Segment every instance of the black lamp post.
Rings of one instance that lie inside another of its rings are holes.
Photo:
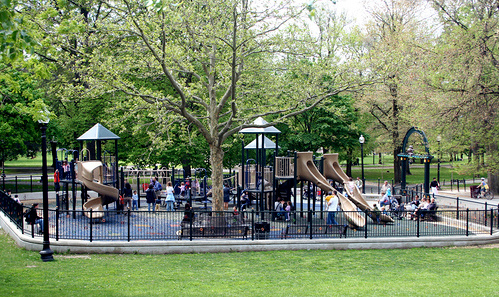
[[[42,175],[43,197],[43,249],[40,253],[42,261],[46,262],[54,260],[53,257],[53,252],[50,248],[49,235],[49,215],[48,210],[49,206],[48,199],[48,185],[47,162],[47,150],[46,133],[47,125],[49,121],[48,111],[44,110],[42,113],[42,117],[39,121],[40,127],[42,134]]]
[[[359,138],[359,141],[361,145],[361,161],[362,179],[362,193],[365,194],[365,184],[364,167],[364,163],[363,159],[364,155],[363,147],[365,140],[365,139],[362,134]]]
[[[437,139],[438,147],[438,154],[437,152],[438,156],[436,157],[438,157],[437,162],[438,163],[437,168],[437,181],[440,182],[440,147],[441,137],[442,136],[438,135],[436,141]]]

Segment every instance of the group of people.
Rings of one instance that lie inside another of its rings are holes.
[[[161,195],[162,189],[162,184],[158,181],[156,177],[152,177],[150,183],[146,192],[146,201],[148,205],[148,211],[153,211],[159,210],[162,203]],[[165,202],[167,211],[174,211],[174,202],[175,204],[174,190],[171,182],[169,181],[166,187],[166,193]]]
[[[437,205],[434,198],[429,199],[431,198],[424,197],[420,202],[418,194],[416,195],[414,200],[409,204],[411,209],[411,215],[409,219],[414,220],[419,218],[425,220],[427,217],[428,212],[431,212],[436,210],[437,209]]]
[[[282,219],[286,221],[290,221],[291,215],[291,213],[294,209],[293,205],[291,201],[286,201],[280,197],[278,197],[276,203],[275,201],[274,207],[273,220],[277,220]]]

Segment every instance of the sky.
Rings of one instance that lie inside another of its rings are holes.
[[[364,7],[364,1],[366,0],[336,0],[336,4],[335,5],[337,9],[339,12],[344,11],[347,15],[349,19],[355,19],[356,24],[362,24],[364,20],[368,17],[368,13],[366,11]],[[379,2],[379,0],[371,0],[371,2]]]

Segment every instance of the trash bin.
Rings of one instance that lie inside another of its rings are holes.
[[[476,198],[478,197],[478,193],[479,191],[478,186],[474,185],[476,186],[470,186],[470,192],[471,198]]]
[[[270,229],[270,224],[267,222],[255,222],[254,228],[255,234],[255,239],[259,240],[264,239],[269,239]]]

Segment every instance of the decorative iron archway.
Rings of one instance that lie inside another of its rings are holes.
[[[429,148],[428,141],[424,132],[420,130],[416,127],[411,127],[406,134],[403,141],[402,151],[405,153],[397,155],[400,157],[402,162],[401,187],[402,195],[406,196],[406,175],[408,163],[409,158],[423,159],[424,167],[424,195],[428,197],[429,196],[430,174],[430,164],[433,157],[429,152]],[[413,133],[418,133],[423,139],[424,144],[425,148],[425,154],[415,154],[410,150],[406,148],[409,138]]]

